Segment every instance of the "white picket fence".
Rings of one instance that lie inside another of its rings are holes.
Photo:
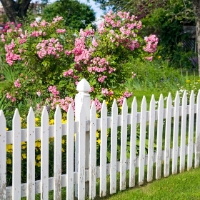
[[[195,101],[194,93],[192,91],[190,96],[189,105],[187,105],[187,96],[185,92],[181,101],[178,92],[173,104],[170,93],[167,99],[166,106],[164,106],[164,100],[162,95],[159,96],[158,109],[153,95],[151,99],[149,112],[147,109],[147,103],[144,96],[141,105],[141,111],[137,112],[137,102],[135,97],[133,100],[130,114],[129,115],[126,99],[123,103],[120,116],[116,101],[113,102],[111,115],[109,117],[105,100],[102,105],[101,114],[101,118],[96,118],[96,109],[94,103],[90,107],[89,84],[84,78],[77,86],[78,93],[75,100],[76,106],[75,117],[71,105],[68,111],[66,124],[61,124],[61,112],[59,107],[56,108],[54,120],[55,124],[50,126],[48,112],[44,106],[41,118],[41,127],[35,127],[35,119],[33,110],[30,108],[27,118],[27,129],[21,129],[20,117],[18,111],[16,110],[13,118],[12,131],[6,131],[6,121],[2,110],[0,114],[0,200],[10,199],[17,200],[27,196],[27,199],[35,199],[35,194],[40,193],[41,199],[48,200],[49,190],[54,190],[54,199],[61,199],[61,188],[66,186],[66,199],[71,200],[76,196],[81,200],[87,195],[93,200],[96,196],[97,177],[99,180],[99,196],[102,197],[109,193],[113,194],[117,192],[117,172],[120,172],[119,189],[124,191],[127,187],[134,187],[136,184],[136,175],[138,174],[138,184],[142,185],[146,179],[150,183],[154,178],[159,179],[176,173],[185,171],[185,167],[189,171],[193,166],[193,156],[194,158],[194,168],[199,167],[200,151],[200,91]],[[13,144],[12,177],[12,186],[6,186],[6,144]],[[27,183],[21,185],[21,142],[27,141]],[[41,139],[41,180],[35,181],[35,141]],[[54,177],[49,177],[49,138],[54,136]],[[66,174],[62,174],[61,157],[62,150],[61,142],[63,134],[67,136],[66,145],[67,159]],[[100,153],[100,166],[96,166],[96,133],[97,129],[101,129],[100,140],[101,138]],[[110,163],[107,163],[107,129],[111,129],[110,139],[111,143],[110,156],[111,156]],[[121,127],[120,161],[117,160],[117,147],[118,127]],[[136,148],[136,140],[138,127],[139,125],[139,155],[137,155]],[[127,142],[130,142],[130,157],[127,159]],[[110,175],[110,191],[107,191],[107,175]],[[148,154],[145,154],[145,147],[146,137],[148,137]],[[131,128],[130,133],[126,132],[129,124]],[[147,164],[147,177],[145,177],[145,167]],[[130,141],[127,141],[127,134],[130,134]],[[76,140],[74,143],[74,133],[76,133]],[[163,136],[165,142],[163,146]],[[156,150],[154,146],[156,140]],[[136,168],[138,168],[138,173],[136,173]],[[156,168],[154,171],[154,164]]]

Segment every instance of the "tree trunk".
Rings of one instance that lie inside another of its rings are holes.
[[[200,0],[192,0],[193,4],[194,11],[196,23],[196,41],[197,45],[198,61],[198,67],[199,77],[200,75]]]
[[[16,25],[18,23],[18,19],[23,19],[24,15],[25,17],[31,0],[20,0],[16,1],[12,0],[0,0],[2,4],[7,16],[9,20],[9,21],[14,22],[15,22]]]

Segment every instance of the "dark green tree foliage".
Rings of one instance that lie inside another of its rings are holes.
[[[95,14],[93,10],[87,5],[79,2],[75,0],[61,0],[46,6],[45,10],[44,8],[43,16],[42,17],[48,21],[51,21],[54,17],[58,15],[63,17],[67,26],[78,30],[86,27],[90,24],[95,21]]]

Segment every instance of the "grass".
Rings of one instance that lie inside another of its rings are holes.
[[[123,192],[119,192],[113,196],[104,198],[104,199],[115,200],[123,199],[124,200],[142,199],[149,200],[157,200],[163,199],[161,200],[178,199],[193,199],[195,200],[200,199],[200,183],[199,179],[200,175],[200,168],[198,169],[194,169],[188,172],[186,172],[176,175],[171,175],[170,177],[161,179],[145,185],[141,187],[135,187],[137,188],[127,190]]]

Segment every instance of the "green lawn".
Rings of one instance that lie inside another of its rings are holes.
[[[172,175],[167,178],[163,178],[159,180],[147,184],[141,187],[138,187],[121,192],[119,192],[116,194],[109,197],[104,198],[104,199],[115,200],[131,200],[135,199],[140,200],[144,199],[145,200],[172,200],[176,199],[187,200],[187,199],[196,200],[200,199],[200,168],[198,169],[192,169],[191,171],[182,173],[177,175]]]

